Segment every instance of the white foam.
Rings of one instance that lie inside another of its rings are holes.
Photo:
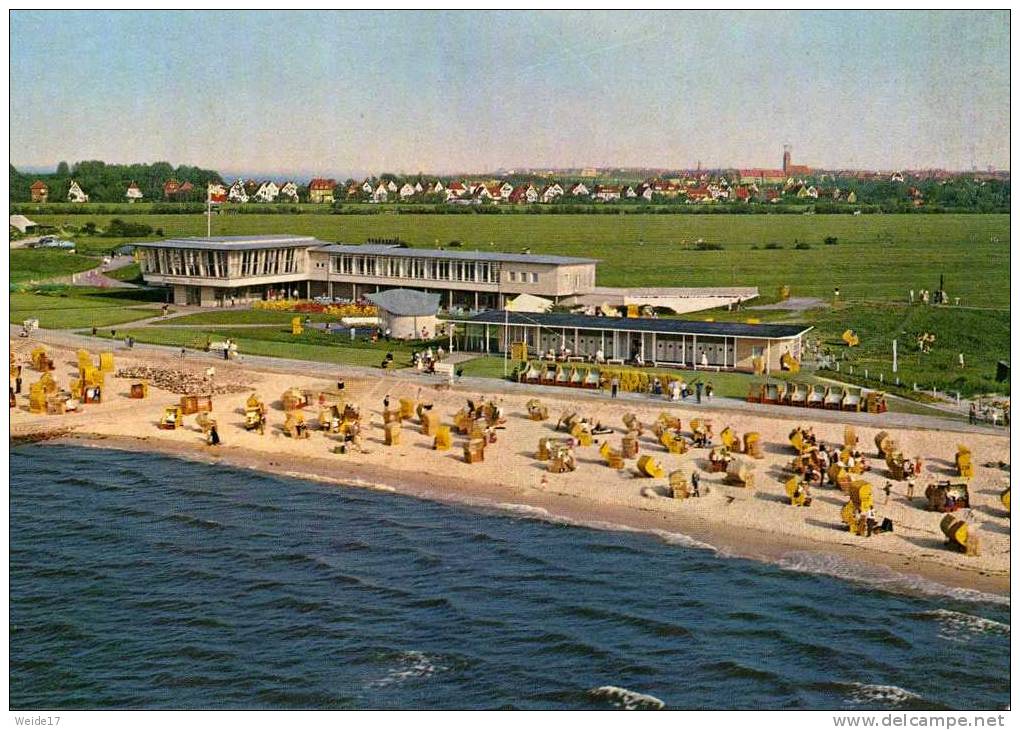
[[[886,566],[861,562],[833,554],[805,551],[795,551],[784,555],[776,563],[785,569],[799,572],[830,576],[890,591],[917,593],[928,596],[947,597],[957,600],[989,603],[1009,606],[1009,597],[966,588],[949,586],[923,577],[900,573]]]
[[[848,704],[869,704],[875,702],[889,703],[896,705],[912,700],[920,699],[920,695],[894,685],[881,685],[857,683],[852,683],[844,702]]]
[[[543,508],[517,503],[497,503],[496,508],[528,518],[572,526],[608,531],[626,532],[653,535],[667,544],[700,549],[704,549],[718,552],[717,548],[710,544],[699,541],[683,533],[669,531],[657,529],[643,529],[606,521],[594,520],[580,520],[556,515]]]
[[[946,609],[937,609],[923,614],[934,618],[940,623],[939,638],[958,643],[967,643],[973,636],[985,634],[1008,635],[1012,632],[1009,625],[991,619]]]
[[[448,668],[437,664],[428,655],[419,651],[405,651],[400,654],[397,660],[397,666],[390,670],[385,676],[367,683],[370,687],[385,687],[413,679],[426,679],[439,671],[443,671]]]
[[[610,701],[613,705],[628,710],[644,709],[649,710],[660,710],[665,708],[665,702],[653,696],[639,693],[616,686],[608,685],[589,690],[589,696]]]

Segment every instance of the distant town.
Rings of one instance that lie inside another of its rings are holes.
[[[557,170],[506,170],[490,174],[451,176],[381,174],[356,180],[316,176],[307,181],[239,178],[229,183],[215,171],[183,166],[175,168],[164,162],[151,165],[110,165],[94,161],[60,166],[55,174],[32,177],[11,168],[11,203],[83,203],[94,202],[131,204],[141,202],[236,204],[306,203],[319,205],[413,203],[443,206],[543,206],[559,204],[656,204],[777,206],[784,203],[889,204],[902,208],[936,207],[989,210],[1009,205],[1009,172],[997,170],[954,172],[942,169],[874,171],[850,170],[822,170],[794,163],[791,147],[785,146],[779,167],[681,170],[621,168],[608,169],[588,168]]]

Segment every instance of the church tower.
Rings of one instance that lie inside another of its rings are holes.
[[[791,166],[791,146],[787,144],[783,146],[782,168],[784,175],[789,175],[789,170]]]

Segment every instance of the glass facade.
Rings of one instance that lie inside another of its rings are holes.
[[[231,277],[248,277],[269,276],[299,273],[303,271],[304,252],[294,248],[274,248],[257,250],[217,251],[180,248],[145,248],[140,263],[143,274],[199,278],[224,279]]]
[[[342,275],[408,279],[426,281],[442,281],[497,284],[499,280],[499,266],[496,262],[455,259],[428,259],[405,256],[388,256],[344,254],[331,257],[331,272]]]

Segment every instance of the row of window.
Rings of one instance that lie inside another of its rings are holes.
[[[438,259],[424,259],[405,257],[343,255],[332,257],[332,271],[339,274],[348,275],[428,280],[486,283],[498,283],[499,267],[496,263]]]
[[[162,249],[145,249],[141,263],[143,273],[163,275],[209,278],[246,277],[299,273],[302,258],[299,252],[292,248],[233,252],[228,259],[228,252],[185,249]]]
[[[510,282],[533,283],[538,283],[538,272],[524,272],[508,271],[508,278]]]

